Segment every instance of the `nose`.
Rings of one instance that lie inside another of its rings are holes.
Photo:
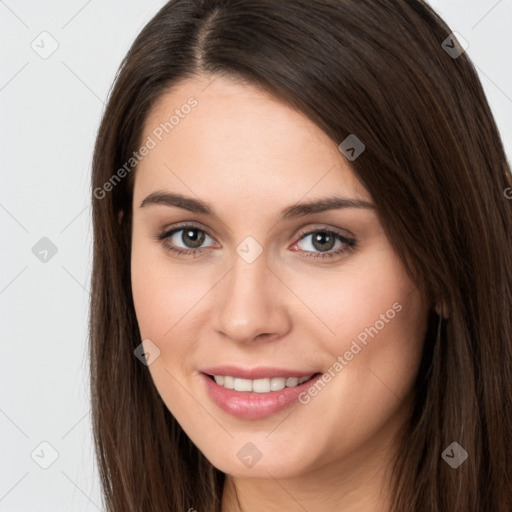
[[[270,341],[283,336],[291,329],[291,322],[286,303],[285,287],[269,267],[264,253],[250,264],[235,254],[233,267],[217,287],[215,302],[216,307],[214,325],[217,332],[235,342],[244,343],[258,340],[265,341]]]

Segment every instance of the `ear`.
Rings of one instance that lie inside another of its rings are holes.
[[[443,300],[439,300],[441,301],[436,302],[435,309],[436,313],[441,317],[447,320],[450,316],[449,309],[446,303],[447,302]]]
[[[121,209],[118,213],[118,223],[121,224],[124,216],[124,211],[122,210]]]

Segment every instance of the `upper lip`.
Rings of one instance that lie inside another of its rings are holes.
[[[229,365],[219,366],[199,369],[200,371],[208,375],[227,376],[231,376],[236,378],[240,378],[253,380],[257,379],[279,377],[302,377],[312,375],[318,372],[314,370],[307,371],[269,367],[243,368]]]

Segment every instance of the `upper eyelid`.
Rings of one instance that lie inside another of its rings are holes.
[[[169,236],[170,234],[190,227],[194,229],[197,229],[204,232],[213,239],[214,237],[210,234],[210,230],[200,224],[197,224],[193,222],[189,222],[187,223],[179,224],[176,226],[166,227],[161,230],[161,236]]]
[[[326,232],[333,233],[343,238],[350,239],[355,238],[353,234],[349,233],[347,230],[343,230],[341,228],[337,228],[322,226],[319,226],[311,228],[305,229],[301,229],[297,232],[297,236],[301,237],[309,235],[316,232]],[[345,231],[346,233],[342,233],[342,231]]]

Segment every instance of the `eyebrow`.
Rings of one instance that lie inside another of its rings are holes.
[[[279,220],[286,220],[334,209],[357,208],[376,209],[374,204],[364,200],[336,197],[327,197],[317,200],[294,204],[282,210],[280,214]],[[216,216],[215,210],[209,203],[179,194],[175,193],[156,191],[147,196],[141,203],[140,208],[152,205],[161,205],[178,207],[194,213],[212,216]]]

